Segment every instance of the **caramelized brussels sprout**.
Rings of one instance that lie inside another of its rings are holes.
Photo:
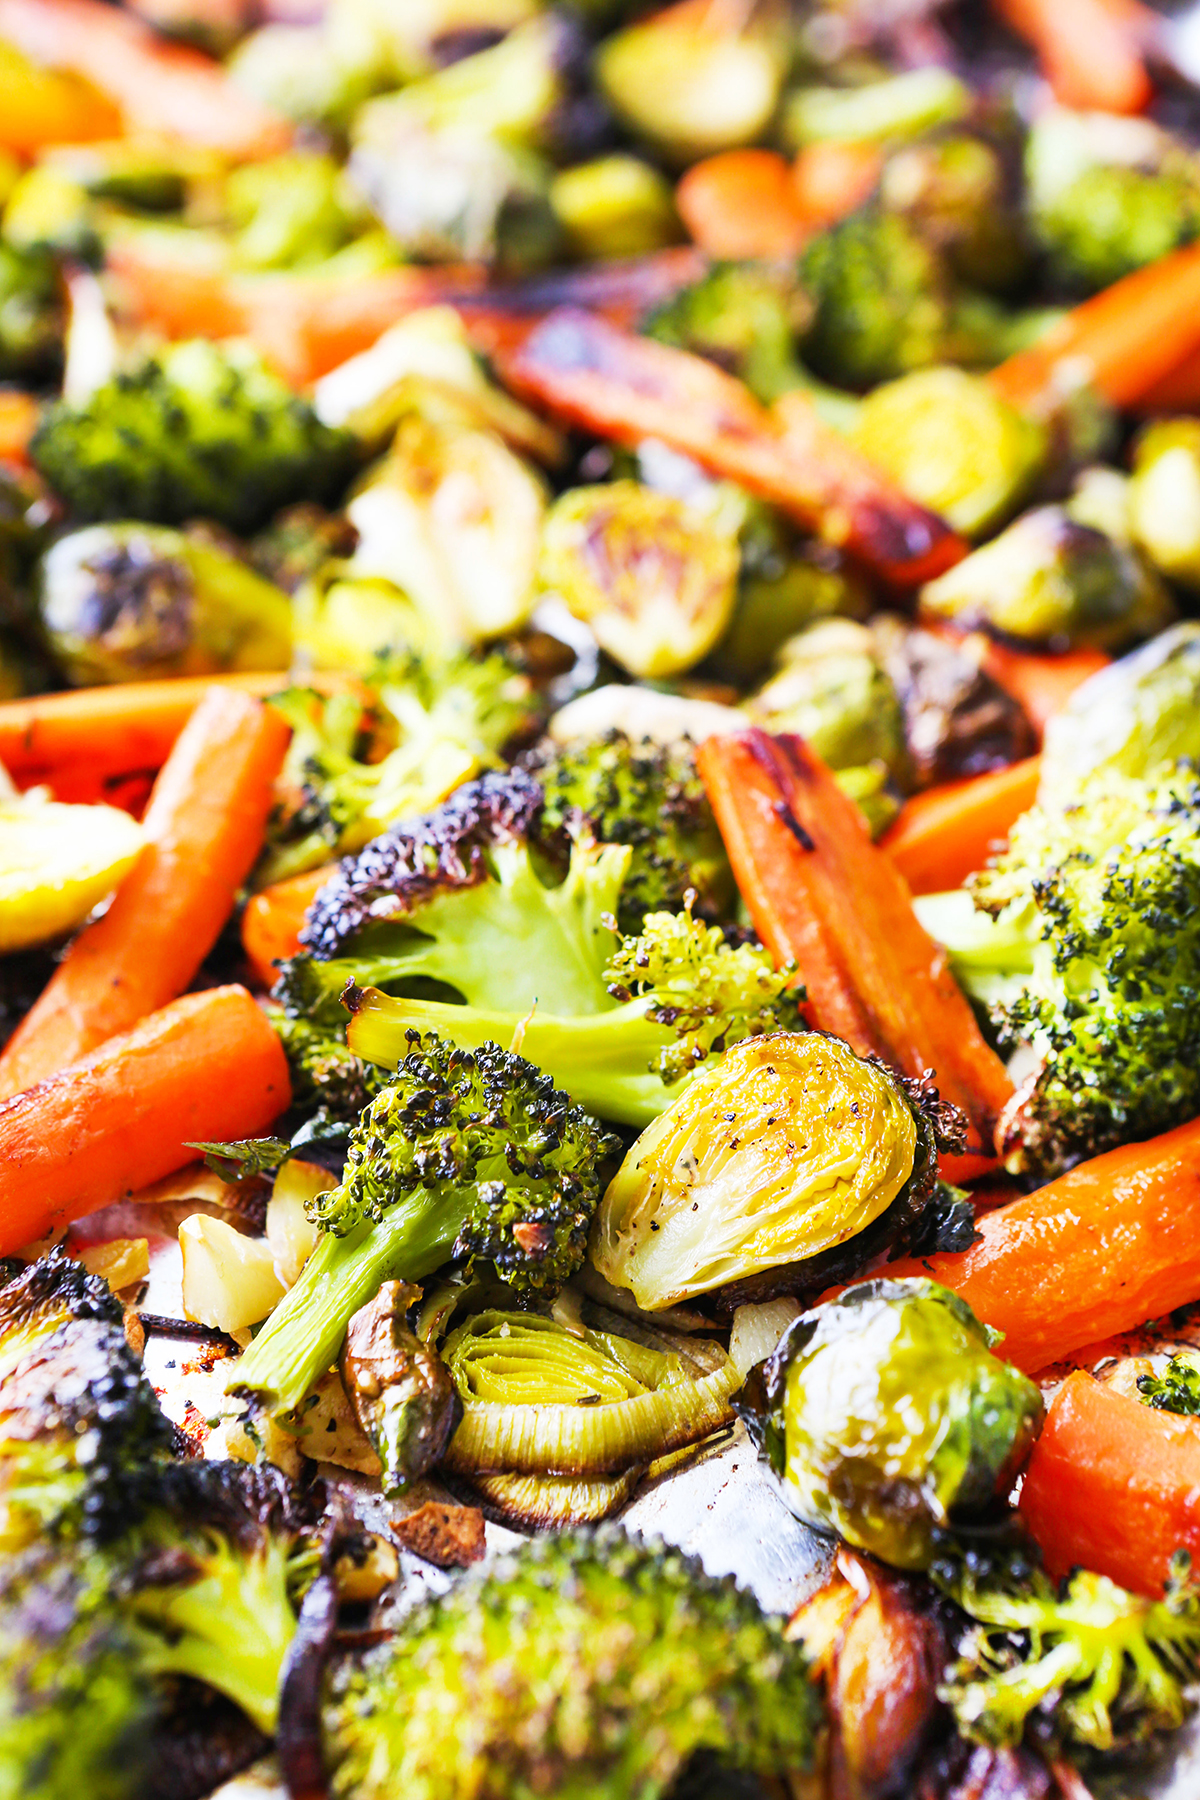
[[[787,45],[774,16],[762,5],[741,10],[740,18],[749,22],[731,27],[718,17],[719,8],[697,9],[686,0],[610,35],[595,53],[595,75],[603,95],[622,123],[674,164],[682,165],[715,152],[753,142],[762,134],[775,111],[786,67]]]
[[[902,1086],[881,1065],[862,1061],[842,1041],[816,1033],[782,1033],[741,1042],[728,1051],[718,1067],[699,1076],[638,1139],[606,1192],[593,1229],[591,1261],[612,1285],[630,1289],[641,1308],[656,1311],[765,1271],[806,1260],[857,1235],[884,1213],[913,1174],[919,1131]]]
[[[1072,519],[1065,507],[1048,505],[1025,514],[994,539],[922,590],[920,603],[927,612],[965,627],[986,629],[1028,642],[1068,647],[1091,646],[1115,650],[1170,623],[1175,608],[1159,577],[1134,549]]]
[[[970,1517],[1004,1494],[1029,1453],[1044,1413],[1040,1391],[1032,1381],[992,1353],[1001,1336],[979,1321],[964,1300],[933,1281],[880,1279],[861,1283],[795,1321],[767,1365],[744,1388],[739,1406],[759,1441],[789,1505],[804,1520],[901,1569],[924,1568],[931,1558],[934,1532]]]
[[[144,841],[141,827],[124,812],[105,805],[61,805],[44,797],[45,789],[26,794],[0,794],[0,955],[48,942],[78,928],[101,900],[112,893],[136,861]]]
[[[421,1290],[399,1281],[386,1281],[374,1299],[353,1316],[349,1324],[339,1364],[343,1384],[352,1409],[380,1459],[384,1494],[401,1492],[440,1460],[463,1413],[451,1375],[435,1349],[422,1341],[406,1324],[405,1311]]]
[[[677,241],[681,233],[670,185],[659,171],[640,158],[625,154],[613,154],[564,170],[553,178],[548,201],[572,252],[583,260],[641,255]]]
[[[904,716],[894,687],[878,661],[869,629],[845,618],[817,622],[788,641],[779,653],[778,671],[746,705],[753,718],[771,730],[793,732],[805,738],[834,770],[880,762],[898,772],[905,764]]]
[[[1006,294],[1023,275],[1029,262],[1029,245],[1017,201],[1017,187],[999,147],[974,133],[960,128],[903,147],[890,156],[881,175],[879,195],[882,207],[911,219],[920,232],[945,251],[958,277],[986,291]]]
[[[46,640],[70,681],[82,685],[246,669],[275,670],[289,666],[292,647],[291,609],[286,596],[236,558],[175,530],[136,523],[94,525],[61,537],[44,556],[40,574],[39,611]]]
[[[1021,502],[1045,463],[1049,447],[1046,429],[1002,400],[983,378],[947,365],[918,371],[875,389],[861,404],[852,436],[864,455],[890,475],[907,495],[945,517],[955,530],[969,536],[986,536]]]
[[[61,168],[39,163],[25,172],[16,183],[4,208],[4,239],[11,248],[22,251],[49,249],[87,261],[95,260],[99,247],[91,198],[84,186]]]
[[[348,571],[347,564],[335,564],[299,588],[294,601],[293,624],[295,647],[317,669],[351,669],[367,675],[381,655],[433,648],[437,636],[423,612],[394,584],[382,578],[360,577]]]
[[[785,137],[792,148],[819,141],[870,142],[915,137],[937,125],[950,123],[966,114],[972,106],[971,90],[949,71],[933,65],[857,86],[842,87],[804,86],[787,100],[782,123]]]
[[[1129,496],[1130,524],[1134,538],[1156,568],[1192,591],[1200,590],[1200,419],[1182,418],[1155,422],[1142,433],[1135,447]]]
[[[1034,754],[1037,747],[1035,734],[1020,704],[984,672],[976,644],[949,642],[897,615],[877,614],[870,624],[875,653],[892,683],[903,712],[909,785],[919,788],[997,769]]]
[[[590,624],[600,645],[629,672],[641,678],[659,678],[684,671],[702,659],[724,633],[733,609],[739,561],[736,539],[689,504],[628,479],[572,490],[557,499],[545,519],[540,570],[543,587],[560,594],[574,615]]]
[[[343,247],[365,222],[363,206],[351,194],[336,162],[327,154],[296,151],[239,167],[226,179],[224,202],[234,231],[234,254],[238,265],[252,269],[299,268],[320,263]]]
[[[868,611],[868,597],[860,580],[828,547],[805,544],[778,514],[764,504],[750,501],[740,535],[741,566],[734,610],[729,626],[713,653],[715,668],[741,686],[763,674],[790,638],[819,620],[836,614],[859,619]]]

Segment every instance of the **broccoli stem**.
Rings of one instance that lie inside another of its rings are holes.
[[[298,1279],[235,1368],[229,1391],[253,1394],[262,1406],[274,1413],[288,1412],[299,1406],[315,1384],[336,1362],[349,1321],[387,1279],[420,1280],[446,1261],[466,1216],[466,1198],[453,1190],[439,1195],[420,1187],[399,1199],[379,1221],[364,1220],[341,1238],[324,1232]]]

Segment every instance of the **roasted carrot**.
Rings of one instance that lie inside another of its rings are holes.
[[[1138,405],[1143,396],[1200,349],[1200,244],[1193,244],[1134,272],[1074,309],[1037,343],[1000,364],[987,377],[993,388],[1017,408],[1041,415],[1055,411],[1066,392],[1087,380],[1118,409]]]
[[[1023,1518],[1043,1552],[1048,1572],[1056,1579],[1078,1565],[1107,1576],[1130,1591],[1161,1596],[1174,1552],[1183,1549],[1200,1558],[1200,1421],[1152,1409],[1079,1371],[1071,1374],[1055,1396],[1028,1466],[1019,1504]]]
[[[24,465],[28,461],[27,450],[41,410],[40,403],[35,396],[19,389],[0,389],[0,460]]]
[[[1148,1142],[1122,1147],[1082,1164],[1033,1193],[991,1212],[977,1223],[981,1239],[963,1253],[892,1265],[889,1275],[930,1275],[964,1296],[982,1319],[1005,1333],[1004,1355],[1026,1371],[1037,1371],[1090,1343],[1168,1312],[1200,1295],[1200,1121],[1193,1121]]]
[[[78,143],[118,135],[121,129],[121,116],[110,100],[77,76],[56,69],[40,68],[9,42],[0,42],[0,147],[20,155],[33,156],[46,146],[63,143]]]
[[[811,229],[799,206],[789,164],[782,155],[764,148],[725,151],[694,164],[681,179],[676,190],[677,209],[693,241],[703,252],[715,258],[770,258],[795,254]]]
[[[806,1014],[813,1024],[845,1039],[860,1054],[876,1054],[906,1076],[933,1069],[941,1094],[962,1108],[970,1125],[969,1151],[990,1156],[997,1116],[1013,1090],[1002,1064],[983,1040],[968,1003],[949,973],[944,952],[933,943],[915,917],[906,883],[886,854],[871,842],[858,810],[840,789],[831,773],[800,738],[753,732],[709,739],[698,753],[701,772],[741,891],[758,933],[779,963],[795,960],[807,991]]]
[[[264,1013],[243,987],[227,986],[184,996],[109,1041],[86,1058],[0,1103],[0,1254],[7,1254],[184,1166],[197,1156],[191,1142],[236,1139],[264,1132],[290,1103],[289,1077],[282,1048]]]
[[[1033,757],[994,772],[936,787],[907,800],[894,826],[880,841],[914,894],[934,893],[961,886],[967,877],[984,866],[993,849],[1005,840],[1017,817],[1035,803],[1040,773],[1040,758]]]
[[[1103,652],[1093,649],[1080,649],[1055,655],[1020,651],[989,638],[985,639],[981,660],[984,669],[1008,694],[1019,702],[1040,738],[1049,719],[1062,710],[1076,689],[1112,660]]]
[[[69,69],[88,81],[119,110],[127,130],[185,138],[235,157],[250,158],[285,150],[292,134],[289,124],[232,82],[218,62],[194,49],[164,40],[131,14],[97,0],[0,0],[0,36],[37,65]]]
[[[242,921],[242,943],[255,974],[264,987],[270,988],[276,979],[275,960],[284,960],[297,954],[300,948],[299,934],[308,907],[319,890],[335,871],[335,864],[325,864],[316,869],[274,884],[252,897],[244,910]]]
[[[238,690],[215,688],[197,707],[158,777],[145,818],[146,846],[104,915],[75,939],[44,991],[0,1054],[0,1095],[13,1094],[69,1064],[182,993],[213,946],[258,853],[290,731],[279,714]]]
[[[1136,404],[1136,411],[1155,414],[1164,413],[1191,412],[1200,410],[1200,349],[1196,349],[1141,394]]]
[[[802,216],[812,228],[823,228],[845,217],[866,201],[878,182],[884,156],[876,144],[828,141],[806,145],[797,155],[792,174],[794,194]]]
[[[742,384],[703,358],[622,331],[581,310],[565,308],[549,314],[517,348],[499,355],[499,364],[514,389],[563,419],[630,446],[652,436],[691,456],[713,472],[730,478],[772,501],[810,529],[839,544],[890,583],[914,586],[958,560],[966,548],[943,521],[906,498],[836,433],[822,423],[804,395],[788,396],[788,410],[769,415]]]
[[[1156,14],[1136,0],[996,0],[996,9],[1006,21],[1034,49],[1057,100],[1066,107],[1115,113],[1141,113],[1153,98],[1153,88],[1142,50],[1160,23]]]

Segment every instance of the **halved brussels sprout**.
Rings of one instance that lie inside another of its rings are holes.
[[[894,687],[876,655],[872,635],[866,627],[848,619],[820,620],[787,641],[779,652],[777,673],[746,703],[752,718],[773,731],[793,732],[807,739],[826,763],[838,770],[880,762],[895,773],[905,766],[904,715]]]
[[[855,87],[804,86],[789,97],[784,110],[783,128],[786,141],[795,149],[812,142],[879,142],[917,136],[937,125],[958,119],[970,111],[974,99],[969,87],[947,69],[929,65]]]
[[[836,614],[861,619],[869,608],[866,593],[856,575],[833,560],[827,547],[822,546],[812,555],[804,545],[790,541],[786,534],[756,527],[749,519],[740,536],[741,568],[734,611],[728,628],[713,654],[716,666],[740,685],[762,674],[790,639],[819,620]]]
[[[627,154],[613,154],[564,170],[553,178],[549,192],[549,203],[575,256],[588,259],[643,255],[677,241],[681,232],[670,185],[659,171],[643,160]]]
[[[568,491],[551,506],[543,530],[540,572],[543,587],[559,593],[572,613],[589,624],[602,648],[631,673],[642,678],[660,678],[685,671],[701,660],[719,639],[731,619],[740,557],[736,539],[687,503],[627,479]]]
[[[991,1353],[1001,1336],[979,1321],[963,1299],[930,1280],[864,1281],[797,1320],[764,1368],[747,1383],[738,1404],[777,1476],[789,1507],[808,1523],[901,1568],[922,1569],[931,1560],[934,1532],[978,1512],[1006,1492],[1032,1446],[1044,1412],[1040,1391],[1031,1380]]]
[[[1010,406],[995,393],[984,378],[953,367],[945,366],[918,371],[876,388],[862,402],[851,438],[870,460],[889,474],[905,494],[946,518],[956,531],[969,536],[986,536],[1023,498],[1046,462],[1050,442],[1045,428]]]
[[[141,827],[125,812],[103,805],[63,805],[46,800],[43,792],[0,795],[0,953],[6,954],[60,937],[80,926],[94,907],[117,887],[137,858],[144,842]]]
[[[902,213],[945,252],[961,279],[990,292],[1007,293],[1026,271],[1031,251],[1019,204],[1019,185],[1000,147],[966,128],[946,131],[897,150],[887,160],[880,179],[880,203],[887,210]]]
[[[291,606],[286,596],[236,558],[183,532],[137,523],[93,525],[61,537],[44,556],[39,579],[39,612],[48,644],[70,680],[81,685],[238,670],[288,668],[292,650]]]
[[[842,1041],[816,1033],[781,1033],[736,1044],[713,1071],[701,1074],[633,1144],[596,1213],[591,1261],[612,1285],[630,1289],[640,1307],[653,1312],[764,1271],[809,1259],[856,1236],[884,1213],[913,1173],[918,1146],[918,1128],[902,1087],[881,1065],[862,1061]]]
[[[1135,447],[1129,497],[1132,535],[1153,564],[1169,578],[1194,591],[1200,590],[1200,419],[1182,418],[1157,422],[1141,434]]]
[[[251,269],[300,268],[321,263],[348,243],[370,219],[331,155],[308,151],[294,151],[245,165],[229,174],[224,191],[225,208],[234,231],[234,255],[239,266]]]
[[[1066,647],[1093,646],[1115,650],[1170,623],[1175,609],[1158,575],[1134,549],[1074,520],[1064,507],[1046,506],[1024,514],[997,537],[921,590],[922,609],[966,628],[981,628],[1030,642]]]
[[[316,669],[350,669],[366,674],[382,654],[430,649],[439,641],[427,618],[395,584],[383,578],[365,578],[352,574],[344,563],[334,565],[299,588],[294,601],[294,635],[296,651]]]

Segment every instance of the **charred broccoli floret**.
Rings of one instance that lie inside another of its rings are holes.
[[[168,525],[202,515],[238,531],[261,525],[279,507],[296,498],[329,499],[351,474],[356,450],[349,434],[321,424],[306,401],[291,392],[250,350],[196,339],[172,345],[104,385],[83,402],[60,401],[46,411],[29,451],[40,472],[82,519],[134,518]]]
[[[600,1167],[613,1141],[528,1061],[490,1044],[473,1053],[413,1031],[408,1052],[391,1080],[369,1104],[351,1137],[342,1184],[314,1202],[313,1216],[322,1234],[299,1279],[238,1364],[236,1384],[280,1412],[293,1409],[337,1358],[350,1319],[386,1279],[420,1280],[453,1259],[489,1262],[518,1293],[553,1292],[580,1265],[600,1188]]]
[[[54,258],[44,247],[21,248],[9,243],[0,243],[0,379],[28,378],[49,372],[61,356],[63,321],[59,279]]]
[[[615,1526],[533,1542],[406,1616],[393,1643],[335,1677],[324,1719],[338,1796],[377,1800],[400,1789],[413,1800],[464,1800],[477,1793],[486,1766],[488,1792],[503,1800],[534,1793],[585,1794],[597,1800],[652,1800],[667,1793],[696,1752],[711,1752],[721,1764],[765,1777],[803,1771],[812,1763],[820,1702],[803,1654],[733,1581],[709,1579],[697,1562],[673,1550],[632,1541]]]
[[[1161,1376],[1153,1373],[1143,1374],[1137,1378],[1137,1390],[1144,1403],[1155,1409],[1185,1416],[1200,1416],[1200,1355],[1193,1351],[1182,1351],[1170,1357]]]
[[[808,379],[796,357],[796,334],[808,323],[808,309],[802,290],[790,272],[770,264],[728,263],[716,265],[699,281],[681,291],[653,311],[642,325],[646,336],[706,356],[737,374],[764,403],[771,403],[786,391],[805,385]]]

